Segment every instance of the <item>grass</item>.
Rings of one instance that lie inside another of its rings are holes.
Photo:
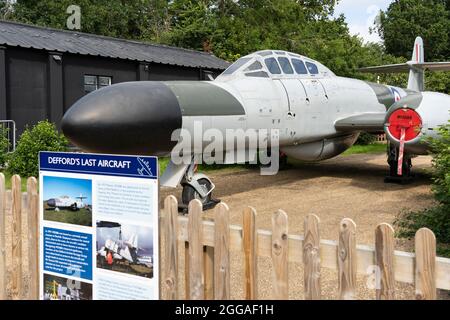
[[[198,166],[198,171],[205,172],[210,172],[223,170],[227,169],[227,170],[231,169],[240,168],[248,168],[252,165],[236,164],[232,164],[228,165],[222,164],[217,164],[207,165],[203,164]],[[169,163],[169,158],[160,158],[158,159],[159,163],[159,168],[161,175],[165,171]]]
[[[52,210],[44,210],[44,220],[59,222],[72,224],[86,226],[92,226],[92,214],[89,210],[85,209],[81,209],[77,211],[65,210],[56,211]]]
[[[355,145],[353,146],[344,153],[342,154],[345,156],[357,154],[372,154],[385,153],[387,148],[386,144],[374,143],[376,144],[364,145]]]

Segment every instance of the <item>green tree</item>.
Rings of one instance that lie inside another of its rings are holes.
[[[438,0],[397,0],[390,5],[386,12],[382,12],[380,16],[378,27],[380,35],[384,41],[386,51],[396,56],[401,56],[410,59],[412,55],[413,48],[412,44],[417,36],[422,36],[424,40],[426,52],[426,59],[429,61],[449,59],[450,53],[450,12],[445,5],[448,1]]]
[[[14,7],[14,12],[10,19],[22,22],[61,29],[66,29],[66,22],[69,15],[66,11],[69,5],[78,5],[81,9],[81,31],[96,34],[131,39],[146,40],[159,39],[164,31],[168,28],[168,19],[167,15],[168,5],[168,1],[158,0],[136,0],[132,1],[118,0],[61,0],[57,1],[49,0],[18,0]]]
[[[13,7],[11,0],[0,0],[0,19],[7,19],[11,16]]]
[[[9,146],[10,146],[8,138],[8,130],[2,126],[0,126],[0,168],[4,167],[5,164],[7,159],[7,154]]]

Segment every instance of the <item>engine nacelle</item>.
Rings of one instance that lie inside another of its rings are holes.
[[[421,155],[428,154],[429,147],[424,138],[429,137],[437,138],[438,134],[438,128],[448,122],[450,118],[450,96],[444,94],[429,92],[424,92],[407,96],[403,99],[395,103],[388,111],[385,123],[385,131],[389,140],[397,147],[400,143],[402,128],[405,132],[405,152]]]
[[[320,161],[330,159],[335,157],[341,154],[351,147],[355,143],[359,136],[359,132],[354,134],[342,136],[326,139],[320,141],[302,144],[295,146],[284,147],[280,150],[283,152],[289,157],[299,160],[304,161]]]

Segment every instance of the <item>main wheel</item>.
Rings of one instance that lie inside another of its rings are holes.
[[[205,197],[203,197],[191,186],[187,184],[183,186],[182,197],[182,203],[188,205],[192,200],[197,199],[201,201],[203,205],[209,202],[211,199],[212,194],[210,193]],[[201,188],[206,192],[211,189],[211,184],[208,180],[203,178],[203,179],[198,180],[198,182]]]

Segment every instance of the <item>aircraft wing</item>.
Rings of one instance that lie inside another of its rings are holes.
[[[364,73],[400,73],[409,72],[410,70],[410,65],[406,64],[397,64],[378,66],[361,68],[357,70]]]
[[[384,131],[384,127],[385,123],[386,113],[366,113],[355,115],[337,120],[335,123],[335,127],[337,131],[351,132],[358,131],[373,132],[377,132]]]
[[[357,69],[361,72],[366,73],[403,73],[408,72],[413,68],[432,71],[450,71],[450,62],[424,62],[422,63],[409,63],[388,65],[369,67]]]
[[[432,71],[450,71],[450,62],[427,62],[423,63],[416,65],[413,64],[414,67],[418,67],[424,69]]]

